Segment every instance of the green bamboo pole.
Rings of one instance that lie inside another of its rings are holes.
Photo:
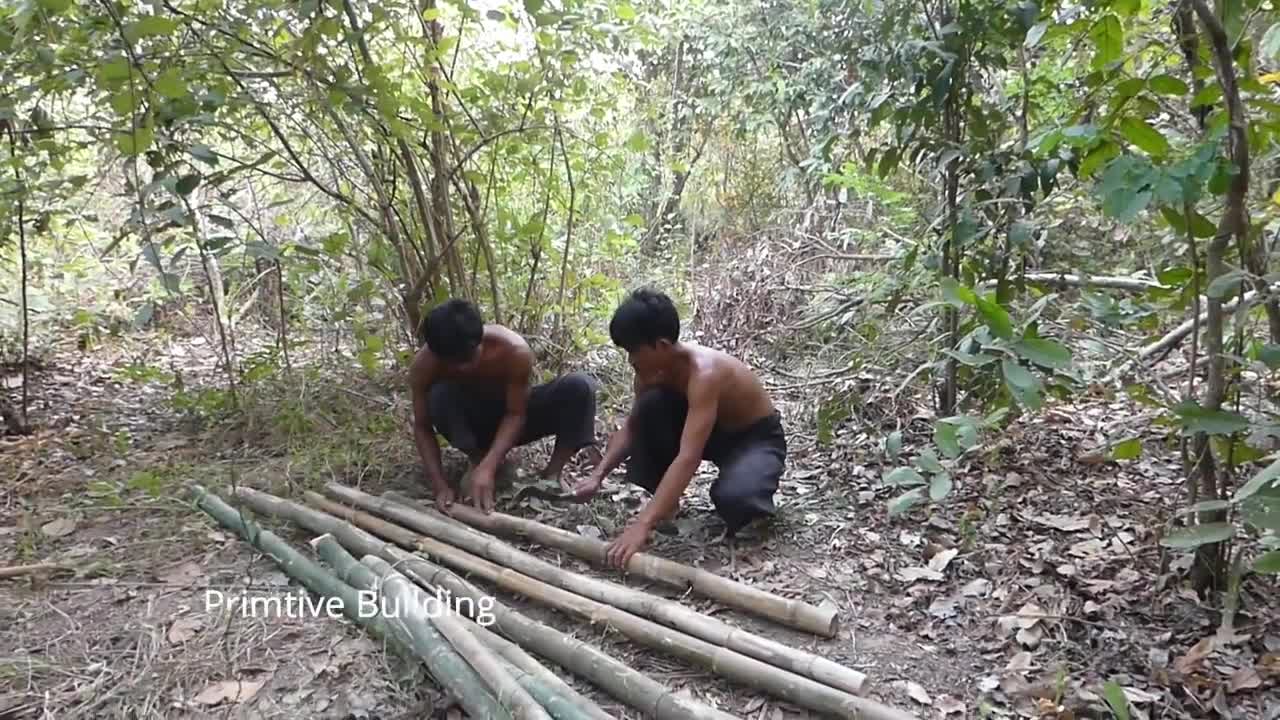
[[[504,665],[507,672],[557,720],[618,720],[605,712],[593,701],[575,690],[518,646],[492,632],[479,623],[468,620],[461,625],[493,652]],[[325,562],[337,570],[340,577],[359,589],[376,590],[380,579],[369,561],[376,556],[367,555],[359,562],[344,549],[330,532],[312,542]],[[403,568],[405,576],[427,589],[433,589],[407,568]]]
[[[518,645],[489,630],[476,621],[465,624],[466,629],[474,634],[512,667],[511,671],[549,711],[559,719],[555,711],[539,693],[563,697],[573,706],[582,712],[582,720],[618,720],[613,716],[607,713],[588,697],[580,693]],[[405,567],[405,573],[421,585],[427,585],[416,573]],[[522,677],[530,679],[527,683]]]
[[[430,537],[420,536],[417,541],[418,548],[454,570],[483,578],[508,591],[517,593],[591,623],[612,627],[636,642],[670,654],[745,686],[765,691],[779,698],[814,711],[849,720],[919,720],[906,712],[841,691],[811,679],[622,610],[616,607],[535,579],[471,553],[469,548],[454,546]],[[326,490],[351,502],[376,509],[383,514],[427,532],[428,528],[414,521],[421,513],[381,498],[353,490],[329,485]],[[341,506],[331,502],[332,512],[342,512]]]
[[[281,538],[247,520],[241,513],[201,486],[195,485],[192,490],[197,506],[225,527],[235,532],[256,548],[270,556],[285,573],[319,595],[337,600],[325,604],[330,607],[338,605],[344,615],[376,636],[424,660],[430,649],[414,642],[378,613],[361,612],[362,597],[356,589],[341,580],[318,563],[304,556]],[[428,661],[433,677],[457,696],[468,713],[476,717],[512,720],[487,690],[485,685],[463,660],[455,655],[454,662],[437,663],[435,667]],[[465,671],[470,671],[474,677],[468,678]]]
[[[836,608],[811,605],[796,599],[784,598],[723,576],[643,552],[637,552],[628,562],[625,573],[658,582],[681,591],[691,590],[722,605],[744,611],[786,626],[828,638],[834,638],[838,633],[840,622]],[[450,519],[492,533],[526,538],[576,556],[600,567],[606,567],[607,541],[587,537],[528,519],[495,511],[483,513],[468,505],[457,503],[452,510]],[[394,493],[398,501],[416,507],[422,503],[402,494]]]
[[[495,626],[510,640],[592,682],[625,704],[656,720],[742,720],[733,715],[696,701],[678,696],[661,683],[613,658],[593,646],[528,617],[495,601],[490,609],[496,620]],[[286,519],[317,534],[330,533],[349,551],[363,555],[376,555],[422,578],[427,586],[448,590],[454,597],[471,599],[477,606],[485,598],[493,599],[456,575],[398,547],[415,548],[419,535],[380,521],[376,518],[337,506],[335,513],[325,512],[242,486],[236,494],[257,512]],[[389,543],[348,522],[346,518],[358,518],[379,530]],[[307,493],[308,500],[319,507],[332,509],[333,505],[317,493]]]
[[[813,653],[804,651],[738,627],[692,609],[681,603],[627,586],[574,573],[519,550],[502,540],[433,510],[418,507],[411,499],[391,491],[378,498],[350,488],[330,484],[326,493],[348,504],[358,504],[401,525],[457,547],[465,548],[500,565],[559,588],[652,620],[702,640],[854,695],[865,694],[867,678],[865,674]]]
[[[385,561],[372,555],[366,555],[361,562],[378,574],[380,592],[396,601],[400,610],[417,622],[431,624],[484,679],[498,699],[511,713],[515,720],[553,720],[546,710],[506,671],[495,655],[481,641],[462,626],[462,620],[445,598],[431,598],[409,579],[397,571]]]

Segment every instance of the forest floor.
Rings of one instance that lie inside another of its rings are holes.
[[[879,445],[888,430],[904,428],[906,453],[932,433],[929,413],[908,404],[850,418],[821,443],[814,428],[813,381],[790,382],[776,369],[765,368],[791,433],[789,465],[773,527],[729,545],[712,542],[721,530],[705,493],[715,469],[704,464],[672,535],[657,535],[649,551],[815,604],[836,603],[843,627],[828,641],[764,623],[690,595],[680,602],[867,673],[872,697],[927,718],[1026,717],[1107,717],[1104,682],[1122,687],[1132,717],[1280,718],[1280,592],[1252,576],[1245,583],[1231,624],[1184,587],[1185,558],[1163,554],[1155,534],[1182,497],[1179,458],[1164,435],[1145,436],[1142,458],[1121,463],[1088,460],[1102,439],[1150,426],[1129,399],[1095,394],[1018,422],[956,475],[956,492],[947,501],[890,519],[884,504],[901,490],[879,485],[888,464]],[[276,589],[291,582],[270,561],[181,499],[188,484],[199,483],[222,494],[233,482],[288,496],[333,480],[377,494],[390,488],[421,497],[420,469],[408,430],[410,404],[398,375],[377,376],[322,360],[325,348],[294,342],[295,379],[239,388],[240,411],[221,421],[200,420],[199,412],[226,409],[212,349],[202,337],[134,336],[86,352],[48,349],[31,377],[34,435],[0,440],[0,565],[60,563],[75,574],[0,579],[0,718],[383,718],[458,717],[419,666],[401,664],[350,623],[324,618],[255,618],[209,611],[211,589]],[[610,630],[578,623],[498,591],[499,598],[604,649],[670,686],[746,719],[810,718],[808,712],[631,643]],[[565,508],[533,499],[513,508],[507,490],[499,508],[573,531],[609,538],[644,499],[615,477],[595,503]],[[605,571],[531,546],[527,549],[584,574],[619,579]],[[620,718],[635,713],[581,681],[571,681]],[[522,450],[522,470],[535,472],[548,449],[540,445]],[[600,412],[601,440],[622,406],[610,396]],[[277,531],[303,549],[310,536],[283,526]]]

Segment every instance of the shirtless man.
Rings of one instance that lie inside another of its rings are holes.
[[[438,507],[446,512],[455,500],[459,489],[444,477],[436,431],[468,456],[472,464],[470,493],[476,507],[487,513],[494,508],[495,475],[511,449],[554,434],[557,442],[547,465],[539,474],[543,479],[558,478],[565,464],[579,450],[594,443],[596,400],[594,384],[587,375],[575,372],[530,389],[534,357],[524,338],[503,326],[484,323],[476,307],[463,299],[452,299],[431,310],[422,323],[419,336],[423,344],[409,369],[409,383],[413,398],[415,442]]]
[[[602,462],[574,488],[579,497],[590,497],[598,491],[607,475],[627,459],[627,480],[653,492],[653,498],[606,551],[610,564],[624,569],[632,556],[644,547],[657,525],[676,515],[682,495],[703,458],[714,462],[721,472],[710,489],[710,498],[726,524],[726,537],[731,537],[751,521],[775,513],[773,498],[783,471],[787,446],[781,418],[756,375],[745,364],[721,352],[679,340],[680,323],[675,306],[666,295],[649,289],[634,291],[616,310],[609,327],[612,341],[627,352],[635,374],[635,404],[621,429],[610,438]]]

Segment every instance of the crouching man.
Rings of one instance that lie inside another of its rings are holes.
[[[626,480],[654,493],[652,499],[609,546],[606,558],[615,566],[624,569],[632,556],[646,545],[657,525],[675,516],[683,494],[702,460],[711,460],[720,471],[710,490],[711,500],[726,526],[726,537],[732,537],[751,521],[775,514],[774,497],[784,468],[787,445],[780,415],[754,372],[741,361],[715,350],[679,340],[680,321],[674,304],[664,293],[638,289],[618,307],[609,325],[613,343],[626,351],[635,373],[633,408],[620,430],[610,438],[604,457],[591,474],[574,487],[578,497],[590,497],[599,490],[605,477],[626,459]]]
[[[413,398],[415,442],[438,507],[446,512],[458,496],[461,487],[444,477],[436,432],[468,456],[472,464],[469,492],[476,507],[487,513],[494,508],[495,477],[512,449],[552,435],[557,439],[549,462],[539,474],[542,478],[559,480],[562,469],[578,450],[593,445],[597,395],[591,378],[576,371],[530,389],[534,357],[526,341],[518,334],[502,326],[484,323],[476,307],[463,299],[452,299],[431,310],[423,320],[419,338],[423,344],[409,369],[409,383]]]

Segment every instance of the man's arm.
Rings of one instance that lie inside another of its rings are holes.
[[[435,436],[434,427],[429,410],[428,393],[435,379],[434,367],[427,355],[423,354],[414,360],[409,372],[409,385],[412,396],[414,417],[413,428],[415,443],[429,483],[438,493],[446,484],[444,478],[439,445]]]
[[[695,372],[691,378],[687,392],[688,410],[681,438],[679,452],[659,482],[653,498],[638,515],[634,522],[649,530],[665,519],[678,507],[680,499],[702,460],[705,445],[715,424],[718,407],[718,392],[711,371]]]
[[[532,357],[530,352],[526,350],[518,353],[514,359],[514,367],[508,378],[506,390],[506,412],[495,433],[493,442],[480,465],[491,472],[495,472],[507,454],[515,445],[524,427],[526,419],[532,369]]]

